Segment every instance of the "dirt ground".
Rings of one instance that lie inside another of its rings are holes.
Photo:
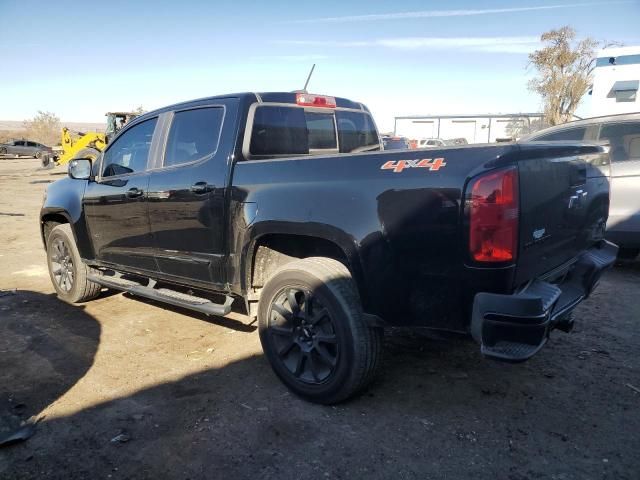
[[[577,326],[571,334],[555,333],[544,351],[525,364],[511,365],[483,360],[476,345],[466,340],[440,340],[417,333],[388,332],[382,375],[364,395],[336,407],[315,406],[292,396],[276,378],[261,353],[257,332],[242,317],[208,318],[113,292],[85,305],[71,306],[57,300],[49,280],[38,228],[38,213],[46,184],[65,174],[63,169],[41,170],[36,159],[0,159],[0,432],[0,436],[18,428],[25,419],[39,419],[34,435],[26,441],[0,450],[0,479],[41,478],[230,478],[296,478],[511,479],[639,479],[640,470],[640,261],[621,263],[603,279],[596,293],[576,310]]]

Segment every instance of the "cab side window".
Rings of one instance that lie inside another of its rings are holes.
[[[101,176],[106,177],[129,174],[144,171],[146,167],[150,148],[154,130],[157,122],[157,118],[153,118],[145,121],[130,128],[125,132],[104,152],[102,164],[103,168]]]
[[[582,141],[585,137],[586,127],[581,127],[577,128],[570,128],[540,136],[535,138],[534,141]]]
[[[610,145],[610,157],[613,162],[618,162],[632,160],[640,160],[640,122],[625,122],[623,123],[613,123],[601,125],[600,137],[600,141],[608,141]]]
[[[215,152],[217,148],[224,115],[224,107],[207,107],[176,112],[173,117],[165,151],[164,166],[171,166],[194,162],[203,158]]]

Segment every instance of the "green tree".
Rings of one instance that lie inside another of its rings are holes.
[[[595,58],[595,49],[598,43],[591,38],[586,38],[576,42],[576,31],[567,25],[557,30],[551,30],[542,34],[541,39],[544,47],[529,54],[529,62],[537,69],[537,76],[530,81],[529,88],[540,95],[543,101],[546,120],[550,125],[557,125],[571,120],[582,98],[588,90],[591,84]]]

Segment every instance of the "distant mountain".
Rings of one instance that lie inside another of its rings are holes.
[[[74,132],[78,131],[83,132],[93,131],[104,132],[106,125],[105,123],[74,122],[73,122],[61,121],[61,126],[65,126]],[[24,130],[24,126],[23,121],[18,121],[0,120],[0,131],[9,131],[17,133]]]

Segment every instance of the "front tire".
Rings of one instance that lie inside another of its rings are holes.
[[[283,266],[267,281],[261,293],[258,311],[260,337],[264,352],[274,371],[287,387],[302,398],[316,403],[333,404],[343,401],[363,390],[373,379],[378,367],[382,351],[383,330],[369,326],[364,318],[358,292],[348,269],[336,260],[320,257],[314,257],[294,261]]]
[[[50,277],[57,294],[60,299],[68,303],[75,303],[88,301],[98,296],[101,290],[101,286],[87,279],[89,272],[97,272],[82,262],[69,224],[61,224],[52,229],[47,240],[47,260]]]
[[[93,163],[97,159],[101,152],[98,150],[94,148],[84,148],[77,152],[72,159],[87,158],[89,158]]]

